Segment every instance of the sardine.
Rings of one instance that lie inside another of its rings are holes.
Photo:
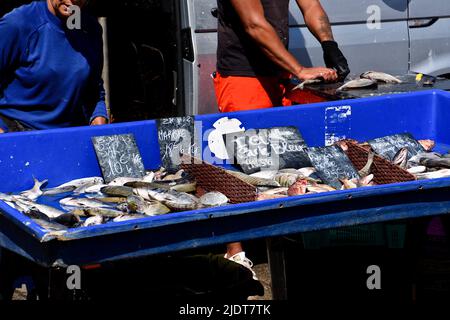
[[[379,81],[387,83],[402,83],[402,81],[396,77],[386,73],[373,71],[367,71],[360,75],[360,78],[370,79],[372,80]]]
[[[41,189],[42,186],[48,182],[48,180],[46,180],[40,181],[33,177],[34,183],[34,185],[32,189],[25,191],[21,192],[20,195],[29,199],[33,201],[43,194],[43,192]]]
[[[359,170],[358,174],[363,178],[369,175],[371,170],[371,167],[373,163],[374,157],[374,152],[369,152],[368,159],[368,160],[365,166],[360,170]]]
[[[258,187],[266,187],[264,186],[271,187],[280,187],[280,185],[277,181],[269,179],[264,179],[260,178],[252,177],[248,175],[237,171],[227,170],[228,173],[238,178],[251,185]]]
[[[209,192],[200,197],[200,202],[203,206],[208,207],[213,207],[226,205],[229,201],[229,199],[223,194],[219,192],[215,191],[211,192]]]
[[[377,83],[375,80],[367,79],[355,79],[357,80],[352,80],[347,82],[336,90],[337,92],[345,90],[358,89],[373,87],[377,87]]]
[[[92,185],[99,184],[103,184],[104,182],[103,178],[101,177],[89,177],[87,178],[76,179],[60,185],[56,187],[50,188],[43,191],[44,196],[45,195],[54,195],[67,192],[71,192],[77,188],[87,184]]]

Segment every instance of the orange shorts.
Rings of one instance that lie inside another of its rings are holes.
[[[279,77],[254,77],[232,76],[221,76],[217,71],[213,80],[218,104],[220,112],[228,112],[248,110],[268,108],[276,106],[288,106],[293,105],[291,101],[285,97],[286,88],[281,82]]]

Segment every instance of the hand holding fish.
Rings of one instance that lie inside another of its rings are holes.
[[[323,67],[313,67],[311,68],[303,68],[299,73],[295,75],[298,79],[303,80],[310,80],[315,79],[322,78],[326,81],[336,81],[337,79],[337,74],[335,70]]]

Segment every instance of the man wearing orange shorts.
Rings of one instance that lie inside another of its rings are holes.
[[[267,108],[275,106],[290,105],[290,101],[283,97],[286,91],[285,82],[291,75],[301,80],[322,78],[326,81],[335,81],[339,78],[343,79],[348,75],[349,70],[347,62],[334,39],[327,15],[318,0],[296,0],[303,14],[306,25],[321,44],[324,52],[324,58],[327,68],[323,67],[306,68],[301,65],[292,54],[288,53],[289,29],[289,0],[218,0],[218,32],[217,71],[213,74],[216,96],[220,112],[225,112]]]
[[[327,15],[318,0],[296,0],[307,26],[321,44],[324,52],[324,60],[327,67],[315,67],[311,68],[303,67],[288,50],[289,22],[289,0],[218,0],[218,32],[217,71],[213,73],[214,82],[217,100],[220,112],[227,112],[267,108],[275,106],[290,105],[290,101],[285,98],[286,88],[282,82],[292,76],[302,80],[321,78],[327,81],[334,81],[345,78],[349,72],[348,64],[334,39]],[[246,267],[256,276],[252,269],[252,263],[245,255],[239,242],[227,244],[227,251],[225,257]]]

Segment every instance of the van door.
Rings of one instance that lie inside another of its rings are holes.
[[[373,70],[388,72],[394,74],[405,74],[408,70],[408,40],[407,17],[407,0],[349,0],[345,1],[337,0],[320,0],[329,17],[335,39],[346,57],[352,74],[358,75],[364,71]],[[290,22],[291,26],[290,39],[290,50],[304,66],[317,66],[324,65],[323,54],[320,44],[308,30],[305,25],[303,17],[295,1],[290,1],[291,13]]]
[[[409,26],[411,65],[411,71],[434,75],[445,75],[450,76],[450,2],[447,0],[433,0],[431,4],[429,0],[411,0],[409,4]]]

